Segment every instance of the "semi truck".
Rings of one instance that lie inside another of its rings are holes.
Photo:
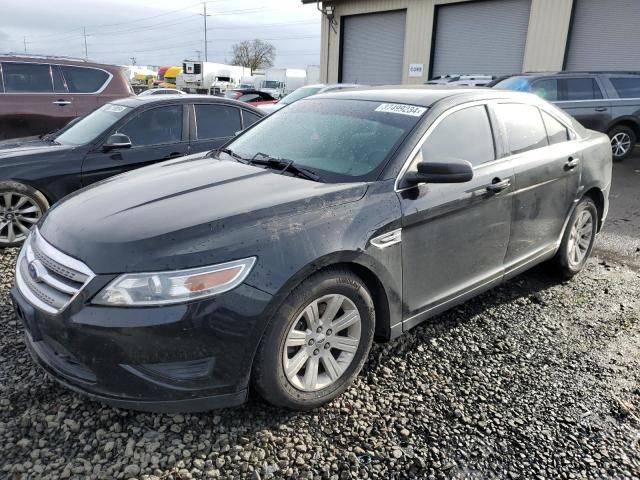
[[[279,68],[271,68],[266,70],[265,77],[260,88],[260,90],[270,94],[275,98],[281,98],[289,93],[306,84],[306,70],[299,69]]]
[[[216,63],[188,60],[184,60],[183,65],[183,74],[177,87],[189,93],[210,94],[219,94],[230,88],[234,88],[240,84],[242,78],[251,75],[251,71],[249,68],[237,66]]]

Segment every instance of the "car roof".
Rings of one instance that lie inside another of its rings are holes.
[[[437,102],[446,98],[459,97],[464,97],[464,101],[492,99],[512,99],[536,104],[539,98],[534,95],[526,93],[477,87],[434,85],[417,85],[415,86],[392,86],[363,88],[323,93],[309,98],[327,98],[376,101],[381,102],[408,104],[426,107],[430,107]]]
[[[208,95],[196,95],[189,94],[185,95],[162,95],[134,96],[124,98],[112,101],[111,103],[128,107],[135,108],[149,104],[172,103],[191,103],[195,101],[199,103],[227,104],[248,109],[254,111],[259,112],[261,111],[246,103],[227,98]]]
[[[553,76],[560,76],[583,75],[640,75],[640,71],[625,71],[621,70],[619,71],[611,70],[609,71],[558,71],[536,72],[524,72],[526,73],[508,75],[508,77],[520,77],[533,78]]]

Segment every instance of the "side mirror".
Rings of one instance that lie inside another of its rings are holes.
[[[104,151],[107,151],[115,149],[122,149],[131,148],[132,144],[131,140],[127,135],[119,133],[115,133],[110,136],[104,144],[103,147]]]
[[[469,161],[457,159],[446,159],[436,162],[419,162],[417,165],[417,171],[407,174],[405,178],[406,182],[410,185],[416,185],[422,183],[462,183],[470,181],[473,177],[473,168]]]

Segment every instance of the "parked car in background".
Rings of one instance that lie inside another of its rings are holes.
[[[51,205],[72,192],[102,179],[143,166],[197,152],[206,151],[220,147],[236,134],[262,118],[265,114],[246,104],[210,96],[180,95],[160,95],[145,97],[133,97],[108,103],[54,135],[0,142],[0,247],[15,246],[23,241],[29,230]]]
[[[115,99],[132,96],[133,92],[125,72],[118,66],[100,64],[66,57],[0,55],[0,140],[44,134],[63,127],[73,118],[87,114],[98,107]]]
[[[492,75],[480,74],[462,74],[458,75],[445,75],[428,81],[424,84],[431,85],[465,86],[486,86],[495,79]]]
[[[152,88],[143,91],[137,95],[144,97],[152,95],[186,95],[186,92],[183,91],[176,88]]]
[[[296,101],[313,95],[352,88],[356,88],[362,86],[357,84],[322,84],[310,85],[299,88],[275,103],[276,104],[268,104],[260,105],[259,108],[267,113],[272,113]]]
[[[531,92],[555,104],[569,113],[587,128],[606,133],[610,138],[614,161],[621,161],[630,156],[640,137],[640,72],[559,72],[557,73],[523,74],[510,77],[496,84],[494,88]]]
[[[224,97],[227,98],[236,100],[256,106],[261,105],[267,105],[276,103],[277,99],[270,94],[263,91],[252,89],[231,89],[233,90],[228,90],[224,93]]]
[[[29,237],[18,258],[12,295],[16,311],[26,328],[25,342],[36,361],[58,381],[104,402],[124,408],[163,411],[201,410],[243,403],[251,387],[274,405],[304,410],[317,407],[344,393],[365,363],[374,337],[382,341],[395,338],[422,322],[546,260],[552,260],[561,274],[569,278],[583,269],[607,213],[611,176],[611,154],[607,136],[585,129],[554,106],[533,95],[485,89],[391,88],[330,93],[303,99],[263,120],[216,152],[196,155],[129,173],[69,197],[52,209]]]

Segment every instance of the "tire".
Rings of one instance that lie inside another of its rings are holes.
[[[619,162],[624,160],[632,154],[637,141],[637,137],[634,131],[629,127],[622,125],[618,125],[610,130],[608,134],[611,140],[613,161]]]
[[[29,229],[33,227],[49,207],[48,201],[42,193],[27,185],[11,181],[0,182],[0,248],[16,247],[22,244],[25,239]]]
[[[592,199],[588,197],[584,197],[575,208],[570,218],[563,236],[560,248],[554,260],[558,271],[566,279],[570,279],[581,271],[589,258],[592,251],[597,231],[598,219],[598,214],[596,206]],[[582,243],[576,244],[576,240],[582,240]],[[589,232],[584,229],[590,226]],[[575,254],[578,247],[579,253]],[[582,224],[584,228],[580,227]]]
[[[372,298],[362,280],[349,271],[341,269],[330,269],[311,276],[297,287],[278,310],[263,337],[254,361],[252,384],[263,399],[274,405],[295,410],[309,410],[321,406],[342,394],[349,386],[360,371],[366,359],[373,340],[375,323],[375,312]],[[317,325],[324,328],[321,332],[313,331],[308,321],[314,310],[313,305],[317,305]],[[337,329],[340,322],[350,325],[335,332],[330,331],[333,324]],[[297,359],[303,359],[305,365],[296,371]],[[288,376],[285,370],[285,361],[293,373]],[[357,347],[353,344],[359,333]],[[286,346],[288,340],[296,345]],[[315,371],[315,384],[313,375],[306,375]],[[351,352],[343,351],[348,346]],[[353,320],[357,315],[360,321]],[[336,309],[335,316],[330,315]]]

